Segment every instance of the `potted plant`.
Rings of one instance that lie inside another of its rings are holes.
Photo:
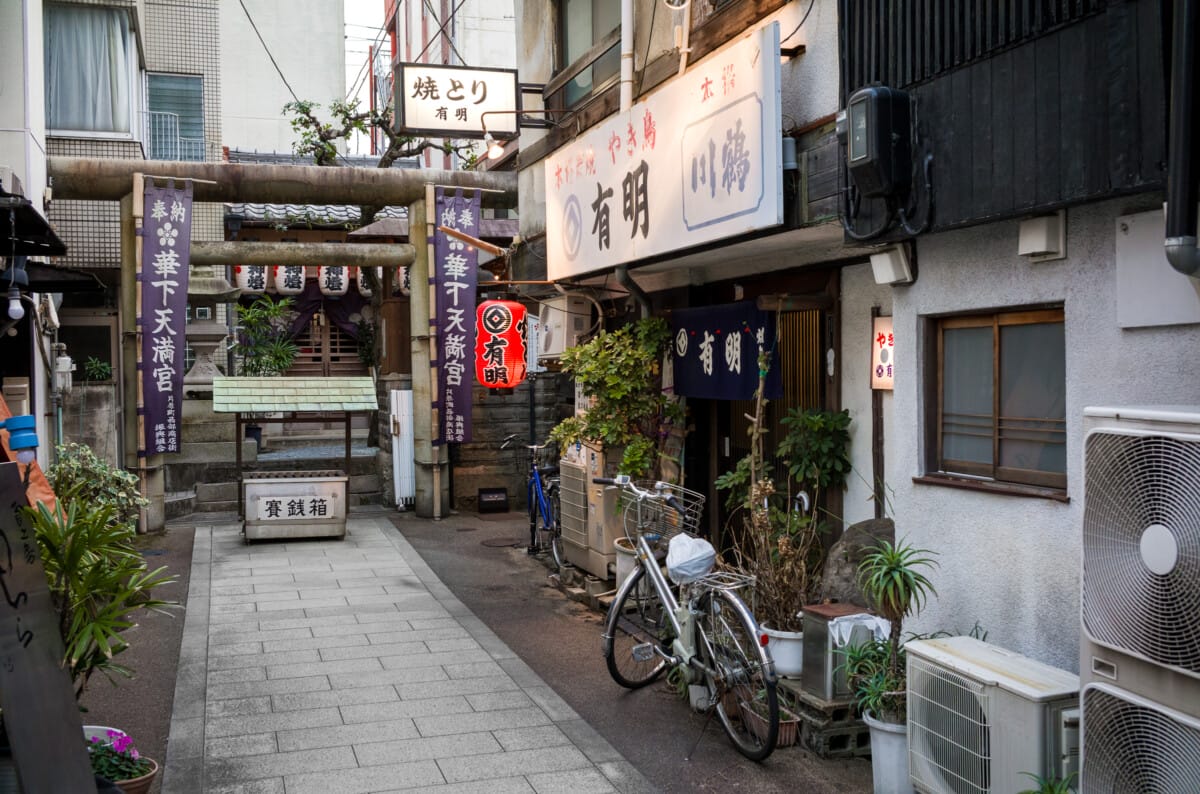
[[[127,734],[118,730],[109,730],[104,738],[97,736],[91,737],[88,746],[89,759],[94,774],[105,781],[115,785],[126,794],[144,794],[148,792],[159,770],[159,764],[152,759],[140,755]]]
[[[161,567],[150,571],[134,544],[137,513],[145,503],[137,492],[137,478],[97,459],[87,447],[66,444],[58,449],[58,462],[46,473],[59,498],[53,510],[40,501],[35,508],[26,508],[39,546],[64,646],[64,665],[72,676],[77,698],[81,696],[93,674],[99,671],[115,682],[113,673],[132,678],[132,672],[114,660],[129,645],[122,632],[133,626],[139,610],[179,606],[156,597],[155,590],[176,580]]]
[[[578,386],[592,401],[587,413],[562,420],[551,432],[550,437],[563,451],[579,441],[610,450],[624,450],[618,472],[636,477],[656,477],[670,428],[682,424],[683,414],[680,404],[661,389],[661,360],[670,338],[669,328],[663,318],[646,318],[611,332],[603,332],[582,345],[567,349],[562,356],[563,371],[574,376]]]
[[[890,622],[889,637],[845,650],[845,667],[849,683],[871,733],[872,765],[875,794],[896,794],[913,792],[909,782],[906,725],[907,688],[906,662],[902,641],[903,619],[918,613],[935,590],[925,572],[937,566],[931,552],[901,540],[893,544],[883,540],[872,547],[859,565],[858,576],[861,589],[876,613]]]
[[[822,492],[843,487],[849,470],[849,412],[794,408],[781,423],[787,431],[775,446],[771,459],[781,462],[784,480],[780,489],[767,471],[763,425],[766,405],[764,397],[766,357],[760,363],[760,377],[750,429],[751,451],[734,469],[716,480],[716,489],[729,491],[731,550],[736,567],[755,578],[753,606],[758,622],[769,639],[769,647],[779,675],[798,678],[802,673],[803,647],[801,607],[813,602],[826,557],[822,537],[828,527],[819,509]]]
[[[292,298],[274,299],[264,294],[258,296],[251,304],[237,306],[239,332],[233,350],[241,359],[241,375],[255,377],[270,377],[280,375],[291,367],[299,351],[297,346],[291,337],[290,328],[294,314]],[[254,439],[257,450],[262,448],[262,426],[253,423],[246,426],[246,437]]]

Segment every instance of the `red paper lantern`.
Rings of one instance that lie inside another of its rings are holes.
[[[491,389],[512,389],[523,381],[527,372],[525,338],[526,308],[521,304],[513,301],[492,300],[481,303],[477,308],[475,366],[477,382]]]

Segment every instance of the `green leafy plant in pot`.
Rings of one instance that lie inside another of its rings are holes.
[[[644,318],[628,326],[600,334],[583,344],[564,351],[561,362],[563,371],[575,377],[578,387],[593,401],[585,415],[565,418],[549,435],[562,451],[579,441],[604,448],[624,450],[618,471],[636,477],[657,476],[661,457],[671,427],[681,426],[684,411],[677,401],[661,390],[661,360],[670,338],[669,328],[663,318]]]
[[[729,525],[733,565],[755,578],[753,605],[756,617],[767,634],[778,674],[798,677],[802,671],[802,607],[813,602],[826,559],[822,536],[829,528],[820,506],[822,493],[843,487],[851,467],[849,456],[849,412],[793,408],[781,422],[785,430],[769,458],[765,453],[764,420],[767,402],[764,398],[767,358],[760,356],[760,377],[750,429],[751,451],[734,469],[718,478],[714,486],[729,493],[726,504],[732,510]],[[777,484],[766,467],[768,458],[782,463],[784,482]]]
[[[906,730],[907,710],[906,660],[902,642],[903,619],[919,613],[931,595],[937,594],[926,573],[937,565],[930,550],[916,548],[902,539],[894,544],[883,540],[869,550],[858,567],[858,580],[864,595],[877,614],[891,622],[889,637],[845,650],[845,667],[847,679],[871,733],[873,774],[876,794],[909,791]]]

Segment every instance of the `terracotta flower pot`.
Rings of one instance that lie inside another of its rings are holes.
[[[152,759],[148,759],[152,765],[151,771],[139,777],[125,780],[114,781],[115,785],[119,787],[126,794],[146,794],[149,792],[151,785],[160,769],[158,763]]]

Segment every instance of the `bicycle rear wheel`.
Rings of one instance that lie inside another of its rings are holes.
[[[713,589],[704,597],[705,607],[699,617],[698,651],[715,674],[706,683],[724,730],[740,753],[751,760],[762,761],[772,753],[777,741],[779,722],[778,702],[773,665],[767,650],[759,641],[758,631],[750,612],[736,595],[729,591]]]
[[[627,579],[616,595],[606,618],[603,640],[604,657],[610,674],[619,685],[632,689],[643,687],[658,678],[667,666],[665,659],[654,651],[655,647],[669,652],[674,635],[669,619],[651,584],[645,577],[644,570],[639,566]]]

